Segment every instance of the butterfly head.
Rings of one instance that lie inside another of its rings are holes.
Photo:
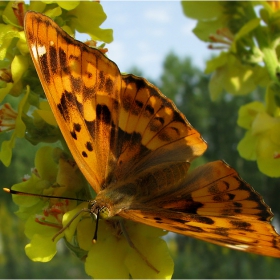
[[[96,200],[93,200],[89,202],[88,206],[89,212],[95,216],[97,216],[97,220],[98,218],[105,219],[109,219],[111,216],[111,212],[108,206],[104,205]]]

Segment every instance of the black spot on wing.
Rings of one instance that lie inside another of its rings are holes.
[[[183,115],[176,111],[173,111],[173,121],[177,122],[181,122],[181,123],[185,124],[186,122],[183,116]],[[172,108],[170,101],[167,102],[169,103],[171,108]]]
[[[77,140],[77,135],[75,131],[71,131],[70,133],[73,139]]]
[[[108,92],[108,95],[112,95],[114,92],[114,86],[113,82],[111,78],[107,78],[105,84],[105,89],[107,94]]]
[[[139,101],[140,100],[135,100],[135,103],[138,108],[141,109],[143,108],[143,102]]]
[[[65,121],[69,122],[71,121],[70,117],[71,113],[70,112],[73,108],[77,108],[78,102],[74,94],[65,90],[62,94],[61,99],[60,97],[60,102],[57,106],[58,110],[65,120]]]
[[[73,92],[80,92],[82,88],[82,79],[80,78],[75,78],[71,75],[70,74],[70,78]]]
[[[136,116],[140,115],[140,114],[142,111],[143,106],[143,102],[139,101],[140,100],[135,100],[133,104],[133,109],[131,110],[131,114],[135,115]]]
[[[228,228],[220,227],[218,227],[214,229],[214,233],[218,235],[227,237],[229,235],[228,230]]]
[[[90,80],[93,76],[94,75],[90,72],[85,72],[85,73]]]
[[[205,224],[212,225],[215,223],[214,220],[208,217],[200,216],[196,216],[195,218],[194,216],[195,221]]]
[[[258,213],[258,220],[265,221],[270,221],[272,216],[273,216],[269,208],[262,200],[262,199],[258,193],[254,191],[252,187],[250,186],[244,181],[237,176],[234,176],[235,179],[239,184],[238,190],[244,190],[248,192],[248,197],[245,199],[248,200],[253,201],[258,203],[258,206],[254,208],[260,210],[260,213]],[[242,206],[243,205],[239,206],[242,207]]]
[[[102,90],[104,88],[105,82],[105,76],[103,71],[100,71],[99,74],[99,81],[98,79],[99,83],[98,86],[98,90]]]
[[[59,48],[59,60],[61,69],[65,74],[70,75],[71,73],[71,72],[68,66],[67,67],[68,63],[67,58],[65,51],[60,47]]]
[[[81,130],[81,125],[78,123],[74,123],[74,129],[75,131],[80,132]]]
[[[150,116],[154,114],[154,108],[150,105],[149,104],[145,107],[145,111],[146,115]]]
[[[254,230],[249,229],[251,228],[251,224],[247,222],[243,221],[235,220],[230,220],[230,222],[234,228],[239,229],[245,230],[247,231],[254,232]]]
[[[240,208],[234,209],[230,208],[226,208],[221,211],[222,213],[222,215],[230,216],[236,214],[240,214],[242,213],[242,209]]]
[[[106,124],[110,124],[111,120],[111,113],[107,106],[106,105],[98,104],[96,107],[96,112],[97,120],[102,122]]]
[[[164,125],[164,118],[160,117],[155,117],[156,122],[157,121],[162,125]]]
[[[95,136],[95,121],[89,121],[85,120],[85,122],[87,129],[92,137],[93,139]]]
[[[51,80],[51,76],[49,70],[47,56],[47,54],[42,54],[44,55],[39,56],[40,67],[41,67],[44,77],[45,81],[49,84]]]
[[[58,68],[57,51],[56,47],[52,46],[49,47],[50,64],[51,72],[55,74],[57,73]]]
[[[216,202],[225,202],[234,200],[236,195],[231,193],[221,193],[223,194],[213,196],[213,200]]]
[[[86,145],[87,150],[89,151],[93,151],[93,147],[91,142],[87,142]]]
[[[31,42],[33,45],[34,43],[34,37],[33,33],[29,28],[27,31],[28,37],[27,35],[29,42]]]
[[[95,87],[86,87],[84,84],[83,87],[82,92],[85,99],[92,100],[95,94],[95,91],[96,93]]]
[[[237,202],[233,202],[234,206],[237,208],[241,208],[242,207],[242,203]]]
[[[79,45],[79,42],[74,41],[72,37],[71,37],[62,29],[56,29],[56,30],[59,36],[60,35],[62,38],[63,36],[63,39],[68,45],[73,44]]]
[[[200,227],[187,225],[187,227],[183,229],[186,231],[188,231],[200,233],[204,232],[205,231],[201,228]]]

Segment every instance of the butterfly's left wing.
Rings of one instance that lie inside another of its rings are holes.
[[[104,179],[110,171],[108,163],[116,161],[110,150],[111,134],[118,138],[116,127],[112,123],[118,123],[120,96],[122,79],[117,66],[103,55],[99,50],[90,48],[71,37],[49,18],[39,13],[31,11],[25,14],[25,30],[27,41],[34,64],[52,110],[66,142],[76,162],[88,181],[97,193],[104,183]]]
[[[213,243],[235,249],[253,253],[276,257],[280,257],[280,237],[276,232],[270,222],[273,216],[269,208],[264,202],[259,194],[254,191],[252,187],[240,178],[235,170],[231,168],[222,161],[216,161],[204,165],[191,172],[186,177],[172,192],[166,193],[152,199],[139,202],[135,201],[128,207],[118,214],[122,217],[149,225],[196,238]]]

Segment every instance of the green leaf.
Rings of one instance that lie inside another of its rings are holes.
[[[219,17],[222,15],[223,11],[222,5],[217,1],[181,1],[182,8],[184,13],[187,17],[199,20],[210,20],[214,18]]]
[[[273,133],[270,129],[265,133],[259,137],[257,151],[257,163],[260,170],[262,172],[268,176],[273,177],[280,177],[280,159],[274,157],[275,155],[280,153],[280,144],[279,139],[280,129],[280,125],[279,125],[273,129],[277,130],[278,131]],[[274,143],[275,138],[279,141],[275,142]]]
[[[104,22],[107,17],[103,10],[102,6],[96,2],[88,2],[82,1],[78,7],[68,13],[75,16],[71,21],[71,28],[75,29],[81,33],[86,33],[90,35],[92,39],[102,41],[108,43],[112,42],[113,38],[113,31],[110,29],[101,29],[99,26]]]
[[[20,55],[16,55],[13,60],[11,65],[11,69],[13,81],[13,87],[10,92],[11,95],[15,96],[19,96],[22,92],[22,77],[26,72],[28,68],[29,64],[28,63],[28,59],[26,56]]]
[[[279,85],[274,82],[272,82],[267,86],[266,91],[265,99],[266,105],[266,112],[272,116],[280,116],[280,101],[278,104],[277,101],[277,97],[280,97],[280,90]]]
[[[81,234],[81,230],[88,232],[93,230],[92,224],[89,219],[82,221],[78,226],[78,237],[79,243],[83,242],[83,249],[90,248],[85,265],[86,272],[93,278],[143,278],[171,278],[173,271],[173,262],[168,249],[166,243],[159,237],[166,233],[161,230],[132,222],[123,220],[126,231],[130,239],[143,256],[130,246],[128,242],[123,235],[117,234],[117,228],[113,221],[109,222],[100,220],[99,229],[99,238],[96,244],[90,244],[90,236],[86,237],[89,241],[85,242],[86,234]],[[144,257],[154,267],[160,272],[158,273],[154,270],[145,262]],[[115,254],[108,254],[113,249]],[[88,227],[84,224],[88,222]],[[106,269],[110,266],[110,270]],[[81,223],[83,223],[81,228]]]
[[[65,231],[65,236],[68,242],[71,242],[73,236],[76,231],[77,227],[77,226],[80,222],[81,216],[82,216],[86,213],[80,211],[83,209],[88,209],[88,202],[87,202],[79,204],[76,208],[72,209],[74,210],[69,211],[63,215],[63,222],[62,222],[64,227],[72,220],[74,216],[81,212],[81,214],[72,221],[70,225]],[[82,242],[88,239],[85,237],[89,235],[87,234],[92,231],[86,231],[83,233],[87,235],[82,237]],[[83,247],[80,245],[81,248],[85,250],[84,247]],[[92,237],[90,238],[93,238],[93,234]]]
[[[52,18],[54,18],[60,16],[62,14],[62,10],[61,7],[55,7],[52,9],[48,9],[44,14],[49,17]]]
[[[255,101],[248,104],[241,106],[238,113],[238,117],[237,124],[241,127],[245,128],[246,129],[250,129],[252,125],[252,124],[256,117],[258,113],[263,112],[265,112],[265,109],[264,104],[258,101]]]
[[[62,8],[69,11],[69,10],[73,10],[74,9],[79,5],[81,1],[75,1],[71,0],[73,1],[54,1],[57,2],[58,5]]]
[[[32,261],[39,262],[47,262],[51,260],[55,255],[57,253],[56,246],[56,242],[52,242],[52,237],[46,238],[46,236],[39,235],[35,234],[37,235],[34,235],[30,243],[26,245],[25,250],[26,254]]]
[[[46,4],[42,2],[44,1],[30,1],[29,7],[29,11],[30,10],[42,13],[45,10]]]
[[[35,159],[35,165],[38,172],[39,175],[40,173],[40,178],[42,179],[50,182],[50,184],[54,183],[56,180],[57,173],[58,171],[58,167],[56,162],[54,162],[53,153],[53,147],[48,146],[44,146],[39,149],[36,154]]]
[[[226,72],[222,69],[217,69],[211,77],[209,84],[209,88],[210,96],[213,101],[217,100],[219,98],[223,91],[223,85],[225,77]]]
[[[18,38],[20,36],[18,31],[13,26],[4,24],[0,24],[0,60],[4,60],[5,59],[8,48],[14,38]]]
[[[235,34],[234,38],[234,42],[232,44],[231,48],[234,53],[236,53],[236,44],[238,41],[239,40],[244,37],[250,32],[259,26],[260,22],[260,18],[255,18],[253,19],[252,19],[242,26],[242,28]]]
[[[207,61],[206,64],[205,74],[209,74],[213,72],[218,68],[223,66],[227,63],[230,54],[226,52],[221,52],[219,56],[213,58]]]
[[[218,29],[224,26],[225,22],[225,17],[223,13],[223,8],[221,4],[217,1],[206,1],[202,2],[198,1],[199,2],[191,1],[181,1],[182,6],[184,14],[188,17],[198,20],[196,26],[193,30],[194,34],[200,39],[204,41],[210,41],[209,37],[211,34],[215,34]]]
[[[214,20],[208,21],[198,21],[194,29],[193,28],[193,33],[201,40],[207,42],[212,42],[212,41],[209,37],[210,35],[215,34],[218,29],[221,28],[222,24],[222,20],[219,18]],[[205,1],[204,3],[206,3]]]
[[[268,130],[273,130],[277,124],[280,124],[280,118],[275,118],[269,115],[265,112],[259,112],[256,116],[253,122],[252,123],[252,134],[257,135],[263,133],[264,133]],[[280,146],[280,141],[279,144]]]
[[[4,141],[2,142],[0,154],[0,159],[3,163],[5,166],[9,166],[11,161],[12,155],[12,150],[14,147],[16,138],[23,138],[25,135],[26,126],[22,120],[23,107],[24,109],[29,93],[29,88],[28,88],[26,93],[21,100],[18,106],[18,113],[15,120],[14,121],[14,130],[10,140]]]
[[[252,68],[253,67],[243,65],[236,59],[232,57],[231,58],[231,59],[227,65],[226,70],[227,73],[225,77],[224,86],[226,91],[232,94],[240,95],[244,95],[249,93],[255,89],[257,85],[255,83],[254,76],[254,72]]]
[[[7,167],[10,165],[12,156],[12,149],[14,148],[15,142],[15,140],[14,133],[10,140],[7,140],[3,141],[1,145],[0,158],[3,164]]]
[[[252,135],[251,131],[247,131],[245,135],[238,144],[237,149],[241,157],[245,158],[247,160],[256,160],[257,158],[256,149],[257,151],[257,140],[256,136]]]
[[[136,250],[130,247],[130,251],[127,255],[125,259],[125,263],[129,269],[130,275],[134,278],[139,278],[143,279],[152,278],[171,279],[173,272],[174,266],[173,261],[170,255],[169,250],[166,243],[163,239],[159,238],[159,236],[166,233],[159,229],[139,224],[136,224],[133,228],[129,228],[129,236],[131,236],[131,239],[135,245],[148,260],[155,268],[159,270],[159,273],[155,273],[151,268],[147,268],[147,265],[136,251]]]

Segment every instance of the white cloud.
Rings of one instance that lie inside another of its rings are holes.
[[[157,8],[156,10],[153,8],[149,9],[144,12],[144,19],[145,17],[148,21],[149,20],[160,23],[167,23],[171,21],[170,12],[169,14],[168,10],[161,8]]]

